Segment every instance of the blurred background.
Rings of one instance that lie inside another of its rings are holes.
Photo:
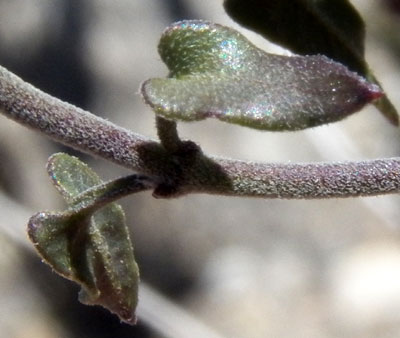
[[[44,168],[47,158],[54,152],[62,151],[81,157],[106,180],[125,174],[127,170],[58,145],[0,115],[0,336],[11,338],[191,337],[213,337],[262,338],[268,337],[347,338],[400,337],[400,196],[314,201],[267,200],[193,195],[174,200],[154,200],[149,192],[123,199],[141,273],[139,320],[136,327],[120,324],[118,319],[101,308],[81,305],[77,299],[78,287],[53,273],[34,252],[25,234],[26,222],[32,214],[41,210],[60,210],[66,207],[51,185]],[[163,29],[172,22],[183,19],[205,19],[238,28],[257,45],[270,52],[288,53],[256,35],[239,27],[223,12],[222,1],[208,0],[0,0],[0,64],[46,92],[139,133],[156,138],[154,115],[137,94],[140,83],[150,77],[164,76],[168,73],[157,52],[158,40]],[[179,124],[179,134],[200,144],[206,153],[247,160],[278,162],[339,161],[398,156],[400,149],[400,131],[392,126],[371,106],[341,122],[304,131],[289,133],[271,133],[252,130],[212,120],[191,124]],[[400,1],[352,0],[367,22],[367,60],[396,107],[400,109]]]

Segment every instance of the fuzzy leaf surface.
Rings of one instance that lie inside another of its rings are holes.
[[[215,117],[221,120],[262,130],[297,130],[337,121],[359,110],[365,105],[382,95],[379,87],[368,82],[341,64],[333,61],[322,55],[308,56],[285,56],[266,53],[253,45],[237,31],[223,26],[202,21],[183,21],[174,24],[166,29],[161,38],[159,46],[160,56],[170,70],[169,78],[157,78],[146,81],[142,86],[142,94],[146,102],[154,109],[155,113],[168,119],[188,121],[201,120],[210,117]]]
[[[101,305],[119,316],[121,320],[134,325],[136,320],[135,313],[138,297],[139,270],[133,255],[133,250],[125,220],[124,212],[118,204],[111,203],[94,212],[85,212],[78,207],[79,203],[77,196],[91,188],[102,183],[101,179],[85,164],[74,157],[64,154],[55,154],[49,160],[47,168],[53,183],[69,204],[69,208],[65,211],[60,213],[48,212],[41,212],[32,217],[28,225],[28,234],[42,258],[59,274],[80,284],[82,288],[79,295],[79,300],[85,304],[94,305]]]
[[[379,85],[379,83],[370,70],[364,56],[365,25],[360,15],[348,0],[282,0],[278,1],[274,0],[224,0],[224,8],[233,19],[242,25],[257,32],[272,41],[287,48],[297,54],[308,55],[322,54],[345,65],[350,69],[367,78],[371,81]],[[395,125],[399,125],[399,119],[397,111],[385,94],[374,104],[388,120]]]

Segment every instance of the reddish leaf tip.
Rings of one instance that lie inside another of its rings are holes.
[[[365,93],[367,101],[370,102],[377,100],[384,96],[384,93],[382,89],[378,86],[374,84],[369,84]]]

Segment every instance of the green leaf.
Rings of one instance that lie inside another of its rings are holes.
[[[131,324],[136,322],[135,310],[137,305],[138,297],[139,269],[135,261],[123,210],[117,203],[111,203],[97,211],[93,208],[82,208],[78,197],[92,187],[102,183],[99,177],[88,167],[76,158],[65,154],[55,154],[48,161],[48,171],[55,185],[69,203],[69,207],[66,211],[58,213],[50,212],[42,212],[35,215],[30,219],[28,226],[28,234],[42,258],[59,274],[80,284],[82,288],[78,298],[82,303],[93,305],[101,305],[119,316],[121,320]]]
[[[366,104],[381,96],[380,89],[340,64],[320,55],[312,56],[285,56],[269,54],[257,48],[235,30],[222,26],[202,21],[182,21],[174,24],[166,29],[160,40],[159,52],[170,71],[170,79],[150,79],[143,84],[141,90],[145,101],[154,109],[155,113],[168,119],[188,121],[193,121],[213,117],[229,122],[264,130],[298,130],[340,120],[352,113],[359,110]]]
[[[48,161],[46,169],[55,187],[68,203],[72,203],[77,196],[89,189],[102,183],[102,181],[99,176],[84,163],[75,157],[73,157],[63,153],[58,153],[51,156]]]
[[[224,6],[228,14],[240,24],[261,34],[266,38],[289,49],[295,53],[303,55],[323,54],[347,66],[354,71],[378,85],[380,84],[374,77],[367,64],[364,55],[365,25],[357,10],[346,0],[283,0],[279,1],[273,0],[224,0]],[[399,125],[399,117],[395,108],[386,96],[384,96],[375,102],[375,106],[395,125]]]

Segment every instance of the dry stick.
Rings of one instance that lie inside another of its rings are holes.
[[[41,132],[55,140],[86,153],[102,157],[141,173],[158,176],[160,179],[178,184],[176,194],[199,192],[225,195],[296,199],[367,196],[400,192],[400,158],[393,158],[356,162],[334,163],[283,164],[253,163],[207,156],[198,151],[193,151],[193,147],[179,156],[173,155],[157,142],[127,130],[69,104],[52,97],[31,86],[4,68],[0,67],[0,107],[4,115],[26,126]]]

